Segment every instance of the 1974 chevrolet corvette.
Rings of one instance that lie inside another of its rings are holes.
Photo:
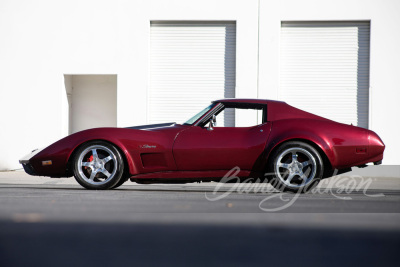
[[[82,131],[68,136],[43,149],[34,151],[19,161],[29,175],[57,177],[69,177],[74,176],[78,183],[88,189],[112,189],[121,185],[129,179],[138,183],[181,183],[205,181],[218,181],[234,167],[239,167],[240,171],[235,176],[245,179],[263,177],[281,191],[306,192],[316,185],[321,179],[329,177],[334,173],[350,171],[352,166],[365,167],[367,163],[381,164],[385,145],[377,134],[367,129],[335,122],[306,112],[279,101],[252,99],[224,99],[212,102],[209,106],[183,124],[170,123],[124,128],[96,128]],[[249,127],[216,127],[216,121],[222,110],[253,109],[262,114],[262,123]]]

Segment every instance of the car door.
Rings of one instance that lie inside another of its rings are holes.
[[[250,127],[214,127],[212,131],[205,127],[197,126],[193,126],[181,132],[177,137],[173,146],[173,153],[178,170],[185,171],[229,170],[236,166],[240,167],[243,170],[252,170],[256,164],[258,159],[261,157],[271,130],[271,123],[267,122],[262,124]]]

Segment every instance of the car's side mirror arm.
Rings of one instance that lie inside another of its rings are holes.
[[[215,129],[212,127],[216,126],[216,116],[214,115],[212,115],[212,117],[209,122],[209,125],[207,129],[209,131],[211,131]]]

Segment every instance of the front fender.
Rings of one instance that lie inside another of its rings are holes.
[[[166,156],[166,166],[159,167],[160,171],[165,169],[172,170],[176,169],[172,154],[172,146],[175,135],[174,130],[166,133],[154,131],[140,130],[121,128],[96,128],[79,132],[68,136],[60,140],[45,148],[28,161],[39,175],[44,176],[63,177],[72,175],[67,171],[68,163],[74,155],[74,151],[82,145],[90,141],[100,140],[108,142],[114,145],[121,150],[127,161],[129,172],[132,175],[149,171],[158,171],[158,169],[152,170],[143,170],[141,163],[140,153],[160,153]],[[52,166],[42,166],[42,161],[51,160]]]

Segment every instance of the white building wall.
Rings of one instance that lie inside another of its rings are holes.
[[[1,122],[0,141],[0,170],[21,168],[17,160],[34,148],[46,146],[68,134],[68,103],[64,79],[64,74],[118,74],[117,123],[120,127],[147,124],[147,92],[149,84],[148,66],[149,54],[150,21],[171,20],[212,20],[237,21],[236,97],[257,97],[257,49],[258,1],[223,0],[179,1],[111,0],[80,0],[62,1],[40,0],[34,2],[27,0],[5,0],[0,2],[0,34],[2,41],[0,45],[0,72],[2,76],[0,83],[1,96],[0,101]]]
[[[155,0],[151,1],[141,0],[76,0],[62,1],[40,0],[2,0],[0,4],[0,152],[0,170],[21,168],[17,160],[34,148],[46,146],[68,134],[68,101],[65,87],[64,74],[114,74],[118,75],[117,124],[122,127],[147,123],[147,115],[142,111],[147,110],[148,69],[150,21],[163,20],[213,20],[236,21],[237,28],[236,83],[236,97],[276,99],[279,86],[279,40],[280,24],[282,20],[371,20],[370,127],[378,133],[387,145],[383,164],[400,164],[396,154],[400,148],[397,139],[399,128],[395,118],[400,112],[397,100],[400,96],[398,79],[400,59],[398,49],[400,42],[398,27],[400,20],[398,14],[400,2],[395,0],[345,0],[330,1],[304,0],[260,1],[260,11],[257,0]]]

